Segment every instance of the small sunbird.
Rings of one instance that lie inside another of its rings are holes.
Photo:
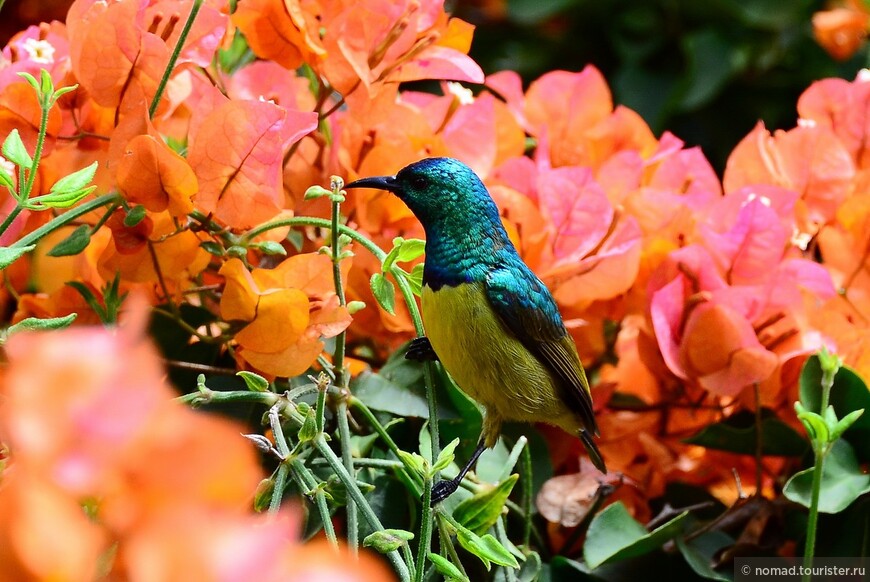
[[[454,479],[441,481],[432,488],[433,505],[452,494],[483,451],[496,445],[503,421],[546,422],[580,437],[595,467],[606,473],[605,464],[592,437],[600,435],[594,416],[590,388],[573,339],[567,331],[550,291],[522,260],[503,227],[497,206],[485,186],[471,168],[456,159],[440,157],[423,159],[400,170],[395,176],[368,177],[348,183],[344,188],[371,188],[392,192],[406,204],[422,224],[426,236],[421,305],[426,335],[411,343],[406,358],[439,360],[460,388],[485,408],[482,432],[478,446],[466,465]]]

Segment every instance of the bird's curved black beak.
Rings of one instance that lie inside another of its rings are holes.
[[[395,193],[399,193],[400,189],[395,176],[382,176],[378,177],[363,178],[352,182],[345,185],[344,188],[370,188],[389,191]]]

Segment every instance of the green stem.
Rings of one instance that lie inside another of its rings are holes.
[[[10,245],[12,247],[19,247],[28,246],[35,243],[52,232],[86,214],[96,209],[111,203],[117,202],[120,198],[117,193],[113,193],[103,195],[73,208],[54,218],[49,222],[42,226],[36,229]]]
[[[332,521],[324,492],[319,486],[320,484],[316,478],[300,459],[295,458],[290,463],[294,476],[300,486],[300,491],[314,490],[314,501],[320,515],[325,535],[332,545],[337,547],[338,541]]]
[[[319,434],[313,442],[318,451],[327,461],[333,471],[343,483],[352,499],[356,502],[364,517],[372,529],[383,532],[384,527],[358,487],[354,479],[347,471],[340,460],[328,445],[323,434]],[[387,558],[391,561],[401,580],[406,581],[410,580],[410,574],[407,565],[397,550],[387,553]]]
[[[31,166],[28,176],[20,197],[20,201],[26,201],[30,196],[40,162],[47,130],[48,117],[50,109],[50,105],[41,99],[41,115],[38,135]]]
[[[347,399],[343,398],[338,404],[337,413],[338,426],[341,444],[342,461],[349,474],[354,475],[355,471],[354,460],[352,456],[351,445],[351,436],[347,417],[348,413]],[[359,543],[359,534],[358,513],[356,503],[351,499],[349,499],[346,507],[347,519],[347,540],[352,553],[356,555]],[[394,464],[401,466],[399,462]]]
[[[533,482],[533,473],[530,449],[531,447],[527,446],[523,448],[521,459],[521,466],[523,485],[522,495],[523,541],[523,546],[527,552],[530,545],[532,525]]]
[[[418,549],[415,575],[414,582],[421,582],[426,568],[425,568],[431,546],[432,527],[433,521],[431,503],[432,477],[425,477],[423,485],[422,505],[423,511],[420,526],[419,542]]]
[[[275,478],[273,493],[268,510],[269,514],[274,515],[278,513],[281,504],[283,493],[286,487],[289,468],[286,463],[282,462],[278,467]]]
[[[359,399],[351,395],[348,399],[349,405],[355,410],[362,414],[368,422],[398,459],[402,458],[399,454],[400,449],[381,423],[377,419],[371,410]],[[421,495],[421,481],[417,473],[413,468],[403,464],[402,470],[406,477],[405,481],[414,484],[418,489],[413,492],[417,495]]]
[[[168,82],[184,44],[204,0],[194,0],[188,17],[182,29],[151,103],[149,109],[149,118],[153,119],[160,101],[165,90]]]
[[[462,572],[466,579],[468,579],[468,575],[460,559],[453,543],[451,532],[447,528],[447,524],[446,520],[439,517],[436,520],[438,524],[439,536],[441,543],[441,547],[446,550],[451,562]]]
[[[247,402],[260,403],[269,406],[276,404],[280,400],[280,396],[271,392],[231,391],[220,391],[205,389],[205,390],[189,393],[175,399],[186,404],[198,405],[216,403],[241,402]]]
[[[381,459],[363,458],[354,460],[354,466],[357,468],[368,468],[391,469],[400,469],[405,466],[399,461],[388,459]],[[316,459],[311,463],[316,466],[328,464],[322,459]]]
[[[278,220],[260,225],[250,230],[240,238],[239,245],[244,246],[252,239],[261,234],[277,228],[290,227],[303,227],[308,226],[326,229],[332,229],[333,226],[331,220],[314,217],[293,217]],[[345,225],[338,224],[338,233],[347,235],[353,240],[359,243],[381,261],[386,257],[386,253],[372,241],[363,235]]]
[[[815,463],[814,467],[811,494],[811,500],[809,510],[803,564],[806,569],[811,568],[814,556],[816,536],[818,523],[818,509],[823,471],[825,458],[830,450],[830,443],[818,441],[814,439],[812,443],[813,445]],[[822,392],[819,413],[823,415],[828,407],[830,394],[833,385],[837,369],[822,365]],[[809,573],[803,575],[803,580],[808,582],[812,579]]]

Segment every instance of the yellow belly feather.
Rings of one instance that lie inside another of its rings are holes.
[[[482,282],[451,287],[443,287],[437,291],[425,286],[422,292],[422,312],[427,336],[443,365],[463,391],[486,408],[484,435],[487,446],[492,446],[497,439],[502,419],[529,422],[543,421],[560,427],[574,434],[582,426],[580,420],[562,403],[553,377],[544,367],[503,324],[486,299]]]

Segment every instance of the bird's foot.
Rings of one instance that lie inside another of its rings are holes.
[[[429,337],[422,336],[411,341],[405,355],[406,359],[417,361],[435,361],[439,359],[433,348],[428,338]]]
[[[458,489],[460,481],[455,479],[448,480],[441,480],[432,487],[431,496],[431,500],[430,507],[444,500],[452,494]]]

